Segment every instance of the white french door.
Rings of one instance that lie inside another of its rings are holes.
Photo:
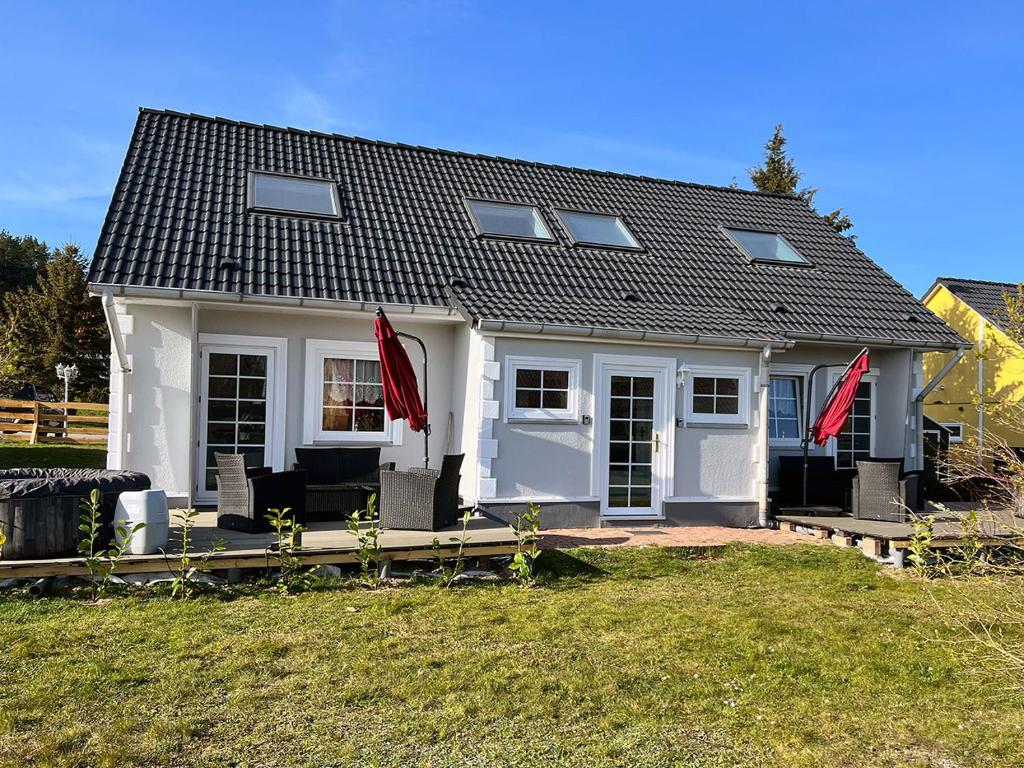
[[[195,500],[201,503],[216,502],[216,453],[235,453],[250,455],[253,466],[272,466],[276,469],[283,469],[283,433],[280,427],[282,417],[284,356],[279,343],[261,344],[254,339],[236,343],[205,342],[200,338],[201,373],[198,412],[198,428]]]
[[[668,403],[674,363],[672,359],[629,358],[614,356],[597,356],[595,363],[597,418],[595,424],[594,480],[601,503],[601,514],[608,517],[662,517],[662,500],[668,494],[672,465],[673,431]]]

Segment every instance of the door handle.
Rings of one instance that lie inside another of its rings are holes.
[[[660,449],[660,433],[654,432],[654,447],[656,454]]]

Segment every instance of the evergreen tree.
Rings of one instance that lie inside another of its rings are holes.
[[[57,363],[77,364],[80,376],[71,383],[71,398],[103,402],[107,397],[110,342],[100,299],[89,295],[84,261],[78,246],[69,244],[57,249],[46,259],[34,286],[8,292],[3,298],[3,336],[0,340],[0,377],[43,385],[62,396],[63,384],[56,376]]]
[[[0,297],[9,291],[22,287],[33,285],[48,256],[48,250],[46,244],[30,236],[15,236],[4,230],[0,230]]]
[[[765,157],[762,165],[748,169],[749,177],[758,191],[794,195],[806,202],[808,206],[814,209],[813,201],[819,189],[809,187],[799,188],[803,175],[796,167],[794,161],[787,155],[786,148],[787,141],[783,134],[783,124],[777,124],[772,137],[765,145]],[[822,216],[838,233],[845,233],[853,227],[853,221],[840,209]],[[849,234],[847,238],[855,239],[857,235]]]

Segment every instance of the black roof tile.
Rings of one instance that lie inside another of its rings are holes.
[[[905,340],[914,343],[955,345],[963,340],[874,263],[795,197],[411,146],[164,111],[142,109],[90,268],[90,283],[336,300],[446,306],[453,301],[475,319],[770,340],[793,334]],[[335,179],[344,215],[338,220],[250,212],[246,207],[246,181],[249,170],[267,170]],[[462,202],[470,196],[536,203],[556,241],[548,244],[478,237]],[[643,246],[640,252],[572,245],[554,210],[561,207],[618,213]],[[750,264],[722,230],[723,225],[777,231],[814,264],[810,267]],[[628,289],[639,301],[622,299]]]
[[[1006,300],[1007,294],[1014,299],[1018,298],[1020,286],[1014,283],[997,282],[947,277],[938,277],[932,287],[942,285],[981,315],[1001,329],[1005,330],[1008,321]]]

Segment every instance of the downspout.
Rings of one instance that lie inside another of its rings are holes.
[[[985,398],[984,375],[984,334],[986,326],[986,319],[982,316],[979,321],[977,343],[978,379],[977,378],[978,398],[977,440],[978,446],[978,457],[979,465],[982,461],[984,453],[984,410]]]
[[[768,395],[770,379],[770,362],[773,348],[769,345],[765,345],[760,358],[759,393],[759,423],[758,438],[761,460],[761,465],[759,469],[758,510],[758,526],[762,528],[769,527],[769,502],[768,497],[770,456],[768,442]]]
[[[938,385],[953,368],[965,355],[966,349],[962,347],[957,349],[956,353],[946,364],[914,397],[914,411],[918,427],[916,439],[918,448],[915,463],[915,469],[923,469],[923,421],[924,415],[923,410],[924,400]]]
[[[194,301],[191,305],[190,332],[190,364],[191,368],[190,377],[191,384],[190,401],[190,423],[187,504],[187,509],[193,509],[198,480],[196,470],[199,439],[197,393],[201,387],[199,380],[199,371],[201,367],[199,356],[198,337],[198,306]]]
[[[103,292],[101,302],[108,329],[114,348],[117,366],[118,384],[118,400],[117,404],[118,424],[117,433],[115,437],[117,450],[117,467],[107,466],[111,469],[125,469],[126,463],[128,417],[127,408],[128,398],[128,376],[131,370],[122,333],[116,315],[115,305],[112,292],[108,290]]]

